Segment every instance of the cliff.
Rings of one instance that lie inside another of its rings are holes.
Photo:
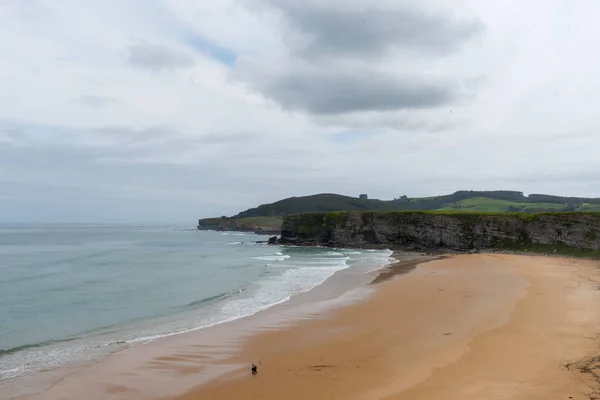
[[[528,251],[600,257],[600,213],[593,212],[585,213],[455,213],[433,212],[337,212],[333,213],[314,213],[285,216],[281,229],[280,243],[294,245],[319,245],[335,247],[381,247],[428,250],[455,250],[462,251],[490,249]]]

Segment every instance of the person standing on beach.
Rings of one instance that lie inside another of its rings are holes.
[[[257,373],[257,367],[253,362],[251,370],[252,375],[256,375]]]

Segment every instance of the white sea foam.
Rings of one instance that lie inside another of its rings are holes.
[[[316,263],[311,260],[303,260],[302,264],[292,264],[288,265],[289,269],[284,272],[258,283],[258,288],[248,297],[229,300],[223,305],[221,311],[227,315],[242,315],[247,313],[254,309],[262,309],[270,307],[270,305],[285,301],[294,295],[308,291],[321,284],[336,272],[348,268],[346,261],[347,258],[336,258],[328,260],[328,262]]]
[[[326,258],[311,258],[311,259],[304,262],[305,264],[310,265],[336,265],[349,260],[352,258],[348,256],[345,257],[338,257],[334,258],[330,257]]]
[[[255,260],[274,261],[282,261],[290,258],[292,256],[286,255],[269,255],[267,256],[263,256],[253,257],[251,258]]]
[[[0,370],[0,376],[7,377],[13,376],[14,375],[20,371],[21,371],[21,368],[19,367],[17,368],[15,368],[7,370]]]

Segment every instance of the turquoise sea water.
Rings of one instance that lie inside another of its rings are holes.
[[[271,246],[255,243],[267,238],[247,233],[197,231],[186,227],[85,225],[0,226],[0,381],[61,366],[69,363],[89,360],[166,336],[197,329],[247,316],[287,300],[295,294],[305,292],[319,285],[336,272],[349,268],[369,270],[387,263],[391,252]]]

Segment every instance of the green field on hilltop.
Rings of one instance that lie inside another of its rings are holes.
[[[436,210],[445,211],[485,212],[534,212],[539,210],[550,211],[560,211],[565,208],[565,204],[545,203],[525,203],[505,200],[482,197],[475,197],[469,199],[461,200],[445,207],[439,208]]]
[[[234,218],[223,217],[200,219],[198,226],[199,229],[221,230],[232,231],[251,231],[258,232],[262,231],[269,232],[275,232],[279,230],[283,220],[282,216],[262,216],[258,217]]]
[[[264,230],[278,230],[283,220],[283,216],[263,216],[259,217],[255,217],[239,218],[239,223],[247,225],[260,227]]]
[[[477,212],[531,212],[570,211],[585,212],[600,211],[600,205],[594,204],[583,204],[573,207],[567,204],[549,203],[527,203],[480,197],[478,197],[459,201],[448,206],[437,209],[441,211],[454,211]]]
[[[579,206],[576,211],[587,212],[595,212],[600,211],[600,205],[594,204],[583,204]]]

